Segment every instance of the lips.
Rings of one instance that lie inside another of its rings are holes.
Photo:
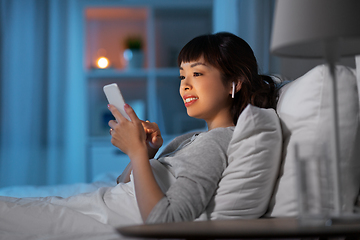
[[[185,107],[187,107],[191,105],[197,101],[198,99],[198,97],[186,95],[186,96],[183,97],[185,105]]]

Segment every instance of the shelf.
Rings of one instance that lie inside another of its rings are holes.
[[[85,12],[86,18],[86,48],[85,65],[87,69],[96,66],[96,62],[99,57],[106,57],[109,61],[111,66],[117,69],[125,69],[127,64],[123,54],[128,47],[128,42],[129,38],[139,38],[142,43],[142,49],[145,53],[144,66],[148,66],[148,50],[148,37],[147,33],[149,16],[149,8],[121,7],[116,7],[114,8],[109,7],[105,8],[87,8]]]
[[[91,70],[87,72],[87,78],[135,78],[146,78],[148,75],[148,70],[144,69],[128,70],[124,70],[106,69],[94,69],[96,70]]]
[[[179,76],[179,69],[177,68],[158,68],[160,69],[155,69],[151,70],[147,69],[135,69],[127,70],[105,69],[97,69],[89,70],[86,74],[88,79],[99,78],[105,79],[114,78],[145,78],[150,76],[159,77],[175,77]]]
[[[155,71],[156,76],[161,77],[179,77],[179,68],[175,68],[176,67],[172,68],[160,68]]]

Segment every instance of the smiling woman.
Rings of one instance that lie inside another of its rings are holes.
[[[107,106],[116,119],[109,121],[111,139],[111,143],[129,156],[131,162],[119,179],[119,183],[116,187],[101,188],[95,191],[66,198],[53,197],[23,200],[4,198],[0,198],[0,221],[7,221],[10,228],[15,229],[28,224],[22,216],[35,213],[27,210],[27,206],[35,206],[44,209],[53,208],[64,213],[76,226],[77,231],[81,231],[81,223],[87,218],[116,227],[132,224],[189,221],[197,219],[210,219],[214,203],[214,198],[224,171],[228,165],[228,150],[239,115],[243,112],[247,114],[241,116],[253,123],[250,112],[268,112],[261,119],[265,121],[278,121],[275,111],[260,109],[275,107],[276,93],[274,82],[268,77],[258,75],[257,62],[249,45],[239,37],[229,33],[220,33],[197,37],[189,42],[181,51],[178,58],[181,82],[179,91],[183,99],[189,116],[204,119],[208,126],[208,131],[185,134],[176,138],[167,145],[157,159],[153,159],[163,142],[160,130],[156,123],[140,120],[130,106],[125,103],[124,108],[131,121],[127,119],[112,105]],[[34,222],[36,230],[47,233],[53,230],[45,227],[44,223],[56,226],[56,230],[65,232],[71,230],[61,229],[62,225],[54,224],[63,220],[57,215],[53,216],[49,213],[44,215],[43,221]],[[269,168],[261,172],[276,173]],[[275,181],[276,176],[271,173],[271,182]],[[280,131],[271,131],[280,136]],[[277,170],[277,165],[273,164],[272,168]],[[10,214],[12,218],[4,218]],[[279,146],[280,141],[275,141]],[[80,214],[80,218],[74,216]]]
[[[184,63],[183,61],[180,66],[180,75],[181,81],[180,90],[180,94],[184,100],[188,115],[192,117],[199,118],[205,120],[209,130],[219,127],[225,127],[234,126],[230,112],[231,100],[230,95],[232,92],[232,85],[230,84],[224,85],[222,79],[221,72],[213,66],[205,62],[205,61],[202,55],[200,58],[195,61]]]
[[[271,77],[259,74],[257,61],[251,48],[244,40],[230,33],[219,33],[211,35],[205,35],[195,38],[185,45],[181,51],[178,58],[178,64],[180,68],[180,73],[184,69],[183,64],[188,63],[193,72],[194,78],[202,74],[202,71],[197,72],[193,69],[197,67],[207,66],[209,71],[215,69],[219,72],[224,86],[228,89],[235,82],[235,91],[234,98],[231,102],[231,113],[233,118],[233,122],[236,123],[238,117],[244,108],[249,104],[263,108],[274,108],[277,96],[274,82]],[[215,93],[212,97],[216,99],[220,96]],[[180,79],[184,79],[183,75]],[[218,90],[222,90],[221,86]]]

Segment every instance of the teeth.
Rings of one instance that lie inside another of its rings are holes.
[[[187,103],[194,100],[197,100],[199,98],[188,98],[186,99],[185,100],[186,104]]]

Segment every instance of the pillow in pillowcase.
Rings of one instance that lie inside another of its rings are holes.
[[[284,142],[283,151],[283,160],[279,179],[268,211],[267,216],[275,217],[294,216],[298,215],[298,206],[296,180],[296,172],[295,156],[294,152],[296,144],[305,144],[313,146],[306,154],[310,156],[320,156],[326,159],[331,159],[331,154],[329,149],[332,127],[330,121],[332,117],[330,93],[331,80],[329,71],[327,65],[319,65],[297,79],[286,85],[281,89],[277,106],[277,112],[281,122]],[[360,139],[359,124],[359,101],[357,84],[354,70],[344,66],[336,66],[338,102],[340,146],[340,164],[342,173],[341,180],[342,202],[346,207],[343,211],[352,211],[352,207],[359,189],[360,179],[360,162],[358,158],[359,154]]]
[[[278,117],[274,109],[266,109],[253,106],[249,104],[243,111],[239,117],[231,140],[228,149],[228,166],[224,171],[217,190],[216,194],[210,203],[207,210],[208,218],[215,219],[257,218],[261,216],[266,212],[278,172],[280,163],[282,144],[282,136],[280,124]]]

